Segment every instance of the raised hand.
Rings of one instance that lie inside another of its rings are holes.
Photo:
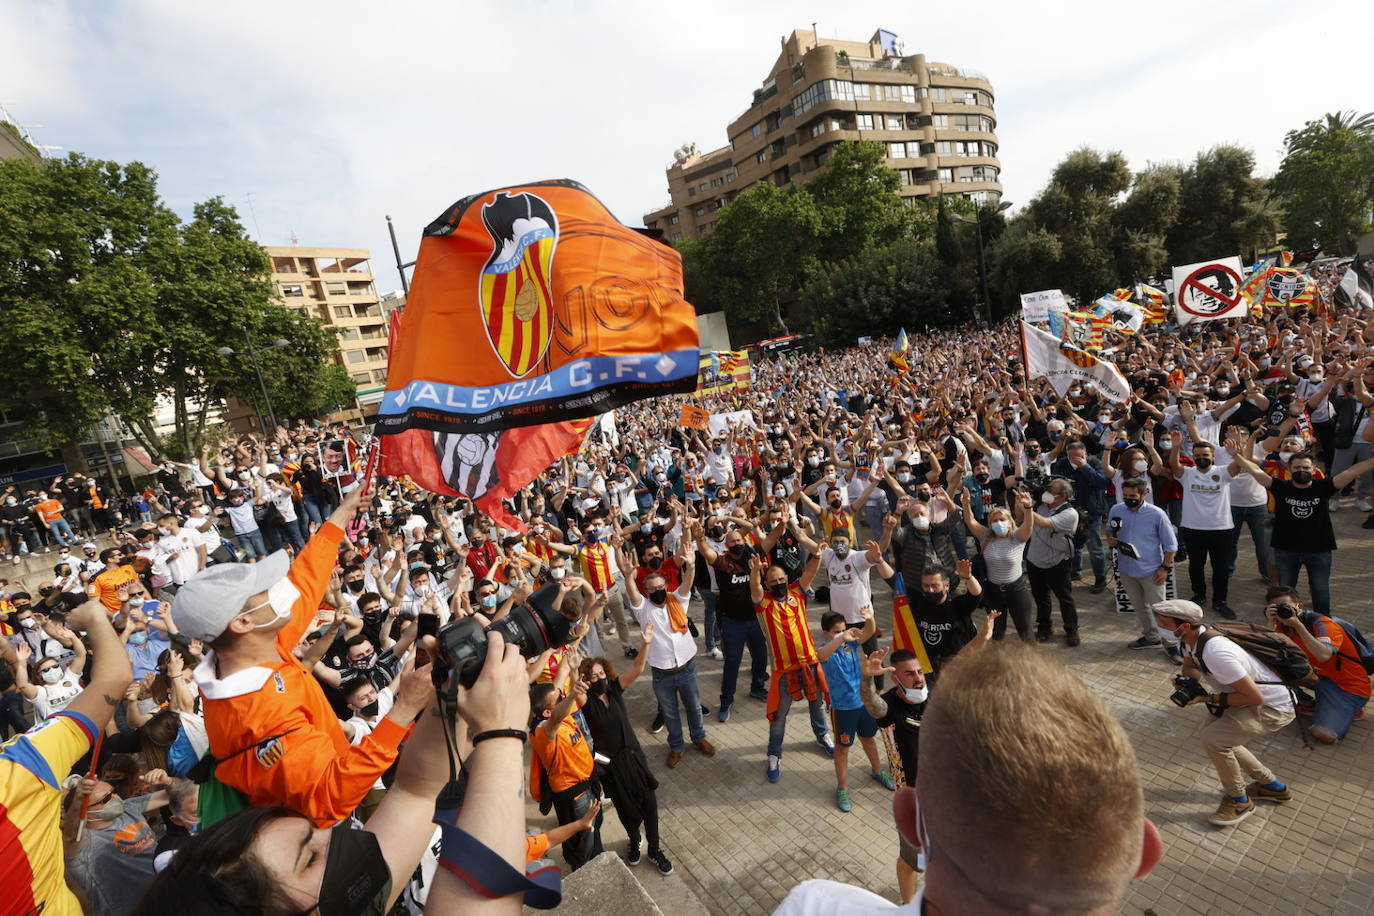
[[[896,668],[889,666],[884,666],[883,661],[890,649],[880,649],[864,657],[862,665],[862,675],[868,677],[875,677],[895,673]]]

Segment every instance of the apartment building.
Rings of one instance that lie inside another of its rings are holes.
[[[760,87],[754,89],[749,107],[726,127],[729,145],[701,154],[694,144],[679,148],[666,172],[671,203],[644,216],[645,226],[662,231],[668,242],[700,237],[711,229],[721,210],[742,190],[764,180],[782,186],[807,180],[824,167],[836,144],[846,140],[876,140],[886,145],[888,165],[901,174],[900,196],[908,200],[954,193],[980,202],[999,200],[1002,192],[993,89],[986,77],[974,71],[927,60],[924,54],[907,55],[897,35],[879,29],[867,43],[819,38],[812,30],[798,30],[782,40],[780,54]]]
[[[339,332],[336,361],[348,371],[357,388],[357,404],[330,416],[332,420],[353,424],[364,422],[375,415],[385,388],[387,356],[387,328],[382,306],[376,291],[369,249],[298,247],[264,247],[271,264],[272,280],[281,303],[312,315]]]

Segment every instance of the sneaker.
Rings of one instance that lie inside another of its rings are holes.
[[[708,652],[709,657],[716,660],[723,660],[724,656],[722,651],[717,646]]]
[[[827,735],[816,739],[816,743],[827,757],[833,759],[835,751],[833,740]]]
[[[1226,827],[1233,826],[1240,823],[1252,814],[1255,809],[1255,802],[1248,798],[1244,801],[1238,801],[1230,796],[1224,796],[1217,810],[1207,819],[1214,825]]]
[[[779,781],[780,777],[780,758],[770,755],[767,762],[766,773],[768,782],[775,783]]]
[[[1166,653],[1171,661],[1176,665],[1182,665],[1183,661],[1183,657],[1181,649],[1177,646],[1173,646],[1166,649]]]
[[[22,561],[20,556],[17,555],[12,558],[13,565],[19,565]],[[1374,527],[1373,525],[1369,527]]]
[[[1090,588],[1090,594],[1099,594],[1106,590],[1106,584],[1105,580],[1096,580]]]
[[[1076,582],[1082,581],[1082,576],[1081,572],[1074,572],[1071,577],[1071,581]]]
[[[1328,512],[1335,512],[1347,507],[1348,503],[1346,500],[1338,496],[1336,496],[1329,500],[1328,505]]]
[[[664,854],[661,849],[651,849],[648,853],[649,860],[655,864],[660,874],[666,876],[672,874],[674,867]]]
[[[1035,637],[1037,642],[1046,642],[1052,635],[1052,628],[1048,626],[1039,626],[1036,630]]]
[[[1189,600],[1200,606],[1204,606],[1206,602],[1206,597],[1205,593],[1194,593]]]
[[[1290,787],[1286,786],[1282,789],[1278,790],[1267,789],[1258,782],[1252,782],[1247,787],[1247,794],[1254,801],[1264,800],[1280,804],[1291,800],[1293,796]]]
[[[1159,637],[1155,636],[1143,636],[1127,644],[1127,648],[1132,649],[1147,649],[1157,647],[1161,645],[1161,641]]]
[[[711,711],[710,708],[704,705],[700,705],[700,711],[703,716],[709,715]]]
[[[718,712],[718,720],[721,722],[725,722],[729,720],[731,713],[731,706],[722,706]]]
[[[1374,529],[1374,514],[1371,514],[1361,525],[1361,529]]]
[[[760,701],[766,702],[768,699],[768,692],[765,690],[755,690],[751,689],[749,695],[750,697]]]
[[[1232,609],[1225,602],[1221,602],[1214,605],[1213,610],[1222,617],[1228,620],[1233,620],[1237,618],[1236,612]]]
[[[1360,511],[1365,512],[1369,512],[1374,511],[1374,506],[1369,498],[1360,498],[1355,503],[1355,508]]]
[[[1066,644],[1070,647],[1076,647],[1080,645],[1081,641],[1076,629],[1072,631],[1066,631]]]
[[[662,732],[665,726],[665,718],[662,711],[658,711],[651,723],[650,729],[651,733],[656,734]]]
[[[630,840],[628,851],[624,859],[627,865],[632,866],[637,866],[642,861],[641,844],[641,839],[637,837]]]
[[[624,648],[624,653],[625,657],[633,659],[637,657],[638,653],[638,649],[628,646]]]
[[[890,791],[895,791],[896,787],[888,769],[884,769],[876,773],[872,774],[872,778],[886,789]]]
[[[836,805],[839,810],[847,813],[852,810],[852,804],[848,790],[844,788],[837,788],[836,793]]]

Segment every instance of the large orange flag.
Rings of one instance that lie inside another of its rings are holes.
[[[436,493],[466,496],[507,527],[519,527],[500,504],[560,457],[578,449],[597,414],[636,399],[695,389],[698,365],[696,312],[683,298],[680,256],[672,249],[620,224],[593,195],[576,182],[557,180],[499,189],[460,200],[425,230],[403,321],[393,320],[387,388],[376,422],[381,451],[379,474],[410,475],[419,486]]]
[[[640,398],[694,390],[698,366],[696,312],[684,299],[680,256],[671,248],[621,225],[591,193],[574,181],[551,180],[486,192],[459,200],[425,230],[408,299],[404,329],[390,354],[387,388],[378,416],[377,433],[385,435],[416,428],[449,433],[477,433],[589,417]]]

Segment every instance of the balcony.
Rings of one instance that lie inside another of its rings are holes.
[[[912,73],[914,69],[910,61],[900,58],[870,59],[851,57],[841,51],[836,57],[838,66],[858,71],[886,71]]]

